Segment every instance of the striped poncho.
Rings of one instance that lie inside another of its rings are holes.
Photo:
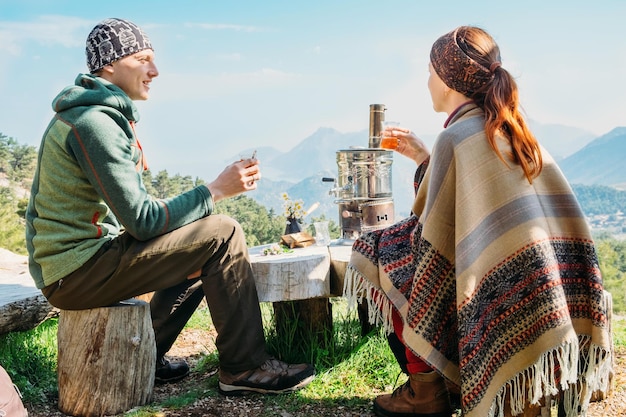
[[[607,391],[612,367],[611,342],[602,281],[595,249],[587,224],[569,185],[553,160],[544,152],[542,173],[530,184],[517,164],[502,162],[486,140],[483,111],[473,104],[467,104],[454,115],[435,143],[430,160],[419,185],[411,216],[386,229],[364,234],[355,242],[343,290],[350,301],[369,301],[370,320],[393,332],[391,309],[397,309],[404,322],[402,335],[408,347],[449,380],[461,386],[463,415],[467,417],[502,416],[506,402],[515,416],[528,403],[537,404],[542,398],[559,397],[569,415],[584,414],[593,391]],[[500,138],[499,146],[506,159],[508,143]]]

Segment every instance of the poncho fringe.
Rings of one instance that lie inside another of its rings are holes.
[[[593,392],[608,393],[610,386],[610,375],[613,368],[613,355],[603,348],[590,343],[590,336],[581,336],[577,339],[557,347],[551,351],[544,352],[534,364],[518,374],[501,387],[491,405],[488,417],[503,417],[505,402],[508,392],[512,415],[522,414],[527,404],[540,405],[542,400],[550,402],[559,392],[563,392],[563,402],[566,416],[585,416]],[[367,303],[368,319],[370,324],[381,327],[388,335],[394,332],[392,317],[393,305],[381,290],[366,279],[352,266],[348,265],[345,275],[343,293],[350,309],[356,308],[357,304]],[[554,369],[560,369],[562,377],[559,385]],[[589,349],[581,351],[579,346],[589,346]],[[586,369],[586,374],[580,374],[578,369]],[[611,311],[611,306],[607,306],[607,310]],[[584,385],[578,382],[584,380]]]

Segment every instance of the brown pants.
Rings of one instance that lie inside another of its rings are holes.
[[[269,357],[266,349],[258,297],[243,231],[236,221],[224,215],[211,215],[167,234],[145,241],[139,241],[126,233],[108,243],[79,269],[56,283],[41,290],[51,304],[61,309],[75,310],[101,307],[146,293],[155,291],[150,303],[158,357],[165,355],[204,296],[209,307],[212,320],[218,334],[216,341],[221,368],[233,373],[258,367]],[[194,280],[187,277],[200,270],[202,275]]]

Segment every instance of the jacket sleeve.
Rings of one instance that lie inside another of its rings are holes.
[[[211,214],[214,206],[208,187],[200,186],[170,199],[156,199],[149,195],[142,180],[142,152],[138,145],[132,128],[127,120],[119,113],[110,114],[106,112],[94,110],[77,122],[74,140],[69,142],[69,146],[85,175],[96,191],[128,233],[141,241],[163,234]]]

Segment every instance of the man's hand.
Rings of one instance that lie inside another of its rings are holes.
[[[257,189],[257,182],[262,178],[259,167],[259,161],[254,157],[236,162],[226,167],[213,182],[209,183],[207,187],[211,193],[215,202],[238,195],[244,192]]]

